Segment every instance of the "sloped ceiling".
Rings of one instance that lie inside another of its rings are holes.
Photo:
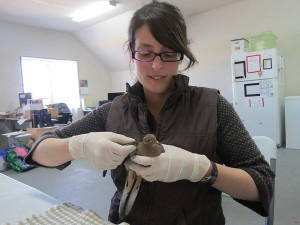
[[[74,11],[96,1],[94,0],[6,0],[0,0],[0,21],[3,21],[62,31],[71,32],[89,48],[94,55],[98,57],[101,62],[112,72],[126,70],[128,70],[129,59],[124,48],[124,44],[127,39],[127,30],[128,24],[133,12],[142,5],[151,1],[149,0],[118,0],[119,4],[117,8],[110,12],[96,18],[84,22],[78,23],[72,21],[70,16]],[[168,0],[166,1],[178,6],[181,10],[184,16],[187,18],[193,15],[201,13],[243,0]]]
[[[127,39],[127,30],[128,24],[133,13],[133,11],[130,11],[114,17],[110,19],[94,25],[90,26],[79,31],[75,32],[75,34],[108,68],[109,70],[114,72],[117,71],[128,70],[129,57],[126,51],[125,43]]]

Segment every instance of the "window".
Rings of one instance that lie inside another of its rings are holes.
[[[32,92],[32,99],[38,99],[42,97],[44,104],[61,103],[66,103],[69,108],[80,108],[80,98],[79,91],[78,78],[77,61],[60,60],[46,59],[37,58],[21,57],[21,62],[23,82],[23,86],[24,92]]]

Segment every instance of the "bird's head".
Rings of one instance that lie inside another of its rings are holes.
[[[155,157],[159,155],[163,152],[164,152],[163,146],[158,142],[154,134],[147,134],[143,139],[143,141],[139,143],[138,147],[137,148],[137,155],[146,156]]]
[[[144,136],[143,141],[144,144],[146,145],[150,144],[157,143],[157,140],[154,134],[146,134],[148,135]]]

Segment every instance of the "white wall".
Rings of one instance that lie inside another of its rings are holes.
[[[267,31],[271,31],[278,37],[277,46],[278,49],[285,59],[285,66],[286,96],[291,95],[300,95],[300,74],[299,70],[300,54],[300,16],[299,11],[300,5],[300,1],[296,0],[246,0],[202,14],[191,17],[187,20],[189,33],[192,43],[192,48],[199,62],[198,66],[190,71],[191,83],[195,85],[218,88],[227,99],[232,102],[231,78],[230,57],[230,40],[259,34]]]
[[[300,57],[300,16],[299,12],[300,6],[300,1],[296,0],[246,0],[237,3],[188,18],[186,20],[188,28],[188,34],[192,43],[191,48],[200,63],[192,69],[185,72],[190,78],[190,84],[200,86],[210,87],[219,89],[222,95],[232,102],[231,72],[230,63],[230,57],[231,53],[230,44],[230,40],[240,38],[256,35],[267,31],[271,31],[278,37],[277,46],[278,49],[285,59],[285,68],[286,96],[293,95],[300,95],[300,73],[299,69]],[[112,73],[112,86],[115,90],[123,88],[124,85],[117,85],[117,81],[130,82],[132,79],[129,71],[122,71],[121,73]]]
[[[136,78],[135,75],[130,73],[130,71],[125,70],[127,71],[123,71],[113,72],[111,74],[111,81],[110,79],[111,84],[111,88],[110,92],[125,92],[126,90],[126,83],[128,83],[131,85],[132,85],[136,82]]]
[[[89,50],[71,33],[61,32],[13,24],[2,22],[0,22],[0,36],[1,34],[0,48],[0,111],[4,111],[13,110],[17,108],[19,104],[18,93],[23,92],[22,84],[22,80],[20,64],[20,56],[36,57],[58,59],[76,60],[78,63],[79,79],[85,79],[89,81],[89,93],[88,97],[92,98],[94,104],[96,105],[99,99],[106,99],[110,88],[109,76],[109,72]]]
[[[231,77],[230,64],[230,40],[255,35],[267,31],[272,31],[278,36],[277,47],[285,58],[286,95],[300,95],[300,73],[297,68],[300,61],[300,16],[298,12],[300,7],[300,0],[245,0],[231,5],[187,18],[188,33],[192,43],[191,47],[200,63],[191,70],[185,73],[190,76],[192,85],[204,86],[218,88],[228,100],[232,101]],[[1,36],[0,49],[0,111],[11,110],[18,106],[18,93],[22,91],[22,83],[19,56],[25,56],[77,60],[79,69],[79,79],[89,79],[89,92],[95,106],[99,100],[107,99],[107,92],[114,92],[125,91],[125,82],[133,84],[134,80],[129,70],[123,69],[112,73],[82,44],[85,40],[80,32],[84,33],[90,36],[107,27],[106,32],[112,29],[117,30],[121,29],[124,34],[119,37],[120,41],[119,45],[122,47],[124,43],[124,37],[126,30],[120,20],[126,20],[130,12],[105,22],[105,25],[97,25],[72,34],[0,22],[0,32]],[[129,61],[127,57],[124,62],[128,68]],[[117,54],[113,48],[113,55],[121,54],[119,49]],[[113,46],[116,46],[117,37],[113,41]],[[94,50],[98,46],[87,46]],[[114,57],[111,55],[105,54],[106,57]],[[80,37],[81,43],[75,36]],[[111,46],[104,42],[107,47]],[[120,60],[116,57],[115,61]]]

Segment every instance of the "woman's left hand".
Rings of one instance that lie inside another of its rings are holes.
[[[132,157],[132,160],[137,164],[131,164],[129,168],[134,171],[141,176],[146,180],[151,182],[154,181],[173,182],[179,180],[187,179],[193,182],[199,181],[205,176],[211,165],[210,161],[205,155],[195,154],[175,146],[163,144],[165,152],[156,157],[152,157],[140,156],[137,155]]]

